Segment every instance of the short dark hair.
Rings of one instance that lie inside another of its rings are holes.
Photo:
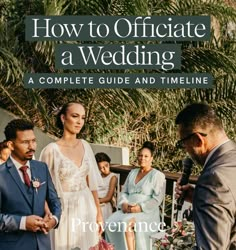
[[[221,121],[217,115],[216,114],[212,107],[205,103],[193,103],[188,105],[181,111],[180,111],[175,120],[175,124],[178,125],[182,125],[186,128],[188,128],[192,129],[196,127],[199,127],[203,129],[211,125],[215,128],[222,129],[223,129],[223,126]]]
[[[34,126],[33,123],[27,120],[21,119],[15,119],[11,121],[10,121],[5,128],[4,133],[5,133],[6,141],[13,140],[11,139],[16,139],[16,132],[18,131],[33,130]]]
[[[71,105],[75,104],[79,104],[84,107],[84,105],[78,101],[72,101],[70,102],[69,102],[63,105],[57,115],[56,120],[56,126],[61,130],[63,130],[63,124],[61,120],[61,115],[66,115],[68,109]]]
[[[111,162],[111,160],[109,156],[105,153],[103,152],[99,152],[101,153],[97,153],[95,156],[96,162],[99,163],[105,161],[109,163]]]
[[[138,151],[140,151],[145,148],[148,149],[149,149],[150,153],[151,151],[151,156],[154,156],[155,152],[155,147],[154,143],[153,143],[150,141],[145,141],[142,146],[140,150]]]

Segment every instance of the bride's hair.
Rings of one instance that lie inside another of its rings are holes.
[[[73,101],[69,102],[63,105],[57,114],[56,119],[56,126],[61,130],[63,130],[64,127],[61,119],[61,115],[66,115],[68,109],[71,105],[75,104],[79,104],[84,107],[84,106],[81,102],[77,101]]]

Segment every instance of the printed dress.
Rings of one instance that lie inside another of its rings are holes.
[[[135,218],[136,223],[135,230],[135,240],[136,250],[149,250],[149,236],[157,232],[160,220],[159,206],[163,199],[165,191],[165,178],[164,174],[157,170],[153,169],[137,183],[135,184],[136,177],[139,171],[139,167],[130,172],[124,185],[124,187],[121,193],[118,205],[120,207],[124,202],[129,203],[135,203],[140,205],[143,211],[139,213],[124,213],[120,210],[119,210],[111,215],[106,222],[106,228],[105,233],[107,241],[114,244],[116,250],[128,250],[127,243],[126,245],[125,230],[128,222],[131,218]]]
[[[40,160],[46,162],[49,168],[54,184],[62,203],[62,213],[60,223],[58,228],[52,231],[51,235],[52,249],[55,250],[73,250],[74,248],[82,250],[89,250],[89,248],[96,245],[99,240],[96,221],[97,211],[93,196],[91,190],[97,190],[98,185],[102,185],[103,182],[96,163],[93,152],[89,144],[85,141],[81,139],[84,149],[84,156],[80,167],[74,163],[74,162],[62,154],[59,147],[56,143],[51,143],[45,147],[41,153]],[[86,181],[86,180],[87,174],[89,177],[89,188]]]

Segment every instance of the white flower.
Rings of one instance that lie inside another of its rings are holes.
[[[37,193],[38,191],[38,190],[42,185],[46,183],[45,181],[41,183],[39,179],[38,178],[33,178],[32,183],[32,184],[35,189]]]

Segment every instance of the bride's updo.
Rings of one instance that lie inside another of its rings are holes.
[[[70,106],[74,104],[80,104],[84,109],[84,105],[81,103],[77,101],[71,101],[73,102],[69,102],[63,105],[60,109],[56,116],[56,126],[61,130],[63,130],[64,127],[61,119],[61,115],[65,115],[66,116],[67,111]]]

